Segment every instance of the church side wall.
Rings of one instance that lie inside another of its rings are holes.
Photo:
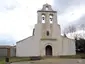
[[[34,35],[35,41],[37,41],[38,42],[42,36],[41,34],[42,32],[42,24],[36,24],[35,26],[35,30]]]
[[[75,41],[67,38],[63,38],[63,55],[75,55],[76,54],[75,49]]]
[[[75,40],[69,40],[69,49],[70,47],[69,51],[70,55],[76,55],[76,49],[75,44]]]
[[[35,44],[34,37],[33,36],[29,38],[27,38],[27,39],[17,43],[16,48],[16,56],[20,57],[24,57],[35,56],[39,56],[39,46],[36,42]]]
[[[63,42],[62,46],[63,45],[62,51],[63,49],[63,55],[67,55],[69,53],[68,48],[69,48],[68,43],[68,39],[63,37],[62,41],[63,39],[62,43]]]

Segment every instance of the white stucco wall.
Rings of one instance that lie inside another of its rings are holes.
[[[70,50],[69,48],[69,54],[72,55],[76,55],[76,51],[75,40],[71,40],[70,38],[69,42],[70,40],[69,45]]]
[[[33,37],[30,37],[22,41],[17,43],[16,48],[16,56],[20,57],[24,57],[35,56],[40,56],[39,49],[39,44],[38,44],[35,42]]]
[[[66,37],[62,37],[63,45],[63,55],[75,55],[76,54],[75,47],[75,41],[71,39],[69,39]]]
[[[55,23],[56,24],[53,24],[52,36],[54,38],[58,38],[56,39],[60,38],[61,34],[61,30],[59,25]]]
[[[42,36],[41,32],[42,34],[42,24],[35,24],[35,29],[34,36],[34,40],[37,41],[38,40],[39,41]]]

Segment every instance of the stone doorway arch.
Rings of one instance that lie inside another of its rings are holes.
[[[46,56],[52,56],[52,46],[48,45],[45,47],[45,52]]]

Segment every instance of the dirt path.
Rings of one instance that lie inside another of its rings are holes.
[[[34,61],[22,62],[10,63],[13,64],[85,64],[85,59],[80,60],[82,59],[46,59],[44,60]]]

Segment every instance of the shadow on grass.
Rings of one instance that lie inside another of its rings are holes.
[[[26,61],[30,61],[31,59],[27,57],[10,57],[9,60],[9,62],[17,62]]]
[[[74,55],[69,55],[63,56],[59,56],[60,58],[71,59],[85,59],[85,54],[78,54]]]

